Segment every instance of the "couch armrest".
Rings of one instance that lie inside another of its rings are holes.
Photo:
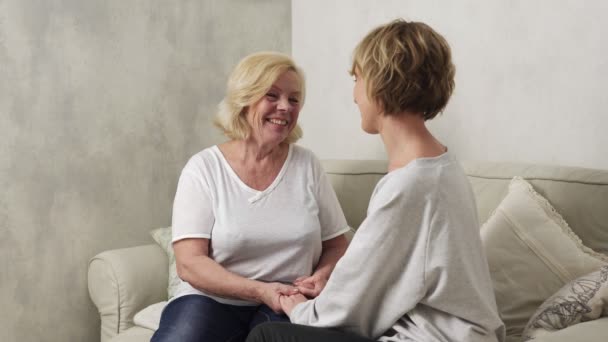
[[[140,310],[147,306],[167,299],[168,271],[168,259],[165,253],[158,245],[151,244],[128,248],[105,251],[92,258],[89,263],[88,276],[88,286],[91,299],[97,307],[101,320],[101,341],[103,342],[123,331],[133,326],[133,316]]]
[[[574,341],[597,342],[605,342],[608,335],[608,317],[603,317],[598,319],[582,323],[579,323],[564,329],[541,336],[534,339],[533,342],[570,342]]]

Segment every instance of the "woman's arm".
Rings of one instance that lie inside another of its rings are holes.
[[[317,297],[325,286],[337,262],[343,255],[348,245],[348,242],[344,234],[322,242],[322,253],[318,263],[314,272],[311,276],[298,278],[294,282],[300,292],[301,293],[311,298]]]
[[[301,297],[282,298],[284,309],[288,312],[292,323],[322,327],[336,327],[371,338],[377,338],[401,317],[420,301],[426,290],[424,270],[426,247],[426,236],[420,229],[426,225],[422,221],[425,202],[402,184],[387,184],[386,181],[378,185],[377,190],[371,200],[368,215],[357,231],[344,255],[337,264],[324,290],[314,299],[303,302]]]
[[[291,286],[279,283],[266,283],[245,278],[230,272],[209,257],[209,239],[197,238],[193,239],[185,239],[174,242],[173,247],[175,255],[178,276],[196,288],[218,296],[242,299],[266,304],[276,312],[282,312],[279,300],[279,295],[292,295],[298,293],[297,289]]]
[[[343,256],[348,245],[348,241],[344,233],[350,229],[333,188],[326,173],[324,172],[318,159],[312,155],[311,160],[313,165],[315,188],[315,198],[317,202],[319,222],[321,226],[322,246],[322,253],[312,275],[299,277],[294,282],[302,294],[312,298],[317,297],[326,284],[338,260]]]

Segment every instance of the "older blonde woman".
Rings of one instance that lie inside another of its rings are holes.
[[[305,94],[303,74],[290,58],[279,53],[265,52],[247,56],[237,65],[229,79],[226,95],[220,106],[215,124],[231,139],[222,144],[205,149],[192,157],[184,168],[180,177],[173,207],[173,242],[178,274],[183,281],[176,295],[163,311],[159,328],[151,341],[243,341],[254,326],[264,321],[288,321],[281,308],[279,296],[301,293],[311,297],[318,295],[348,244],[344,235],[348,227],[334,192],[315,157],[310,151],[293,144],[303,133],[297,122]]]

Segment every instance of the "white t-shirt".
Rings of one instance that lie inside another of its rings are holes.
[[[210,238],[210,257],[229,271],[249,279],[270,282],[292,283],[297,277],[311,275],[320,258],[323,241],[336,237],[346,232],[349,228],[334,191],[317,158],[307,149],[291,144],[286,160],[277,177],[267,189],[260,191],[251,188],[244,183],[233,170],[217,146],[210,147],[193,156],[184,168],[179,180],[173,208],[173,242],[187,238]],[[235,305],[258,305],[248,301],[224,298],[208,294],[194,288],[188,282],[181,282],[174,298],[190,294],[206,295],[220,302]]]

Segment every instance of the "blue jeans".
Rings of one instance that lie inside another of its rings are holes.
[[[171,301],[163,310],[158,330],[153,335],[151,342],[166,342],[170,341],[189,342],[244,342],[248,334],[256,325],[266,322],[276,321],[289,322],[289,318],[283,314],[276,314],[267,305],[251,306],[237,306],[220,303],[208,297],[200,295],[186,295]]]

